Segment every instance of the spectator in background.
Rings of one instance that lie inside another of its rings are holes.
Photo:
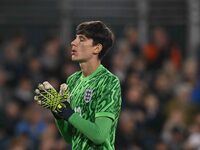
[[[116,48],[117,48],[117,51],[114,55],[112,59],[112,64],[111,62],[112,66],[111,71],[118,76],[121,82],[124,82],[126,74],[127,74],[128,68],[129,67],[131,62],[133,59],[133,53],[131,52],[131,48],[129,44],[126,40],[122,39],[117,42],[118,44]]]
[[[8,137],[11,138],[15,135],[15,129],[16,125],[19,121],[21,116],[20,117],[21,111],[19,105],[15,100],[10,101],[6,102],[6,104],[4,108],[6,109],[4,110],[5,112],[2,117],[3,117],[3,121],[4,120],[2,123],[4,124],[4,128]]]
[[[116,55],[115,53],[112,59],[112,63],[111,61],[112,66],[111,71],[118,77],[121,82],[124,82],[126,76],[126,72],[125,63],[122,61],[118,61],[121,60],[121,56],[120,53],[116,53]]]
[[[60,136],[58,139],[58,134],[57,129],[54,122],[53,121],[55,120],[50,121],[52,122],[48,122],[48,124],[45,130],[42,134],[40,138],[40,142],[39,149],[42,150],[49,150],[53,149],[54,150],[54,149],[61,150],[67,149],[65,142]]]
[[[39,139],[39,138],[43,133],[47,127],[47,125],[45,121],[43,119],[41,108],[35,104],[30,104],[27,108],[25,112],[24,113],[24,119],[19,122],[16,126],[16,133],[18,136],[26,134],[25,135],[34,143],[32,144],[36,144],[36,146],[37,146]],[[37,147],[34,148],[37,149]]]
[[[131,51],[134,56],[137,57],[141,55],[141,50],[140,45],[138,39],[138,33],[137,29],[132,26],[127,26],[124,31],[125,37],[128,43],[129,46],[130,44]]]
[[[170,149],[174,150],[181,149],[183,148],[183,144],[185,139],[185,134],[184,132],[187,126],[186,123],[185,117],[182,111],[182,110],[177,109],[170,112],[168,117],[164,125],[163,131],[162,133],[162,137],[164,141],[165,142],[169,145]]]
[[[45,75],[56,75],[59,70],[59,66],[61,66],[62,61],[61,57],[62,58],[61,48],[62,48],[61,44],[61,40],[58,37],[54,36],[49,38],[48,38],[44,44],[43,48],[39,57],[42,64],[42,65]]]
[[[129,74],[135,73],[143,77],[144,77],[145,74],[147,74],[146,69],[146,65],[145,60],[141,57],[137,57],[133,59],[132,59],[129,66],[128,67],[127,77]],[[146,77],[148,77],[147,75]]]
[[[131,72],[126,76],[126,80],[124,84],[127,86],[123,88],[125,89],[125,90],[130,87],[133,86],[137,86],[138,85],[145,90],[146,86],[145,82],[142,75],[139,73],[133,71]]]
[[[152,90],[153,90],[154,94],[155,92],[161,102],[162,103],[161,107],[163,108],[165,104],[173,95],[173,85],[172,78],[170,78],[170,76],[165,72],[161,71],[156,74],[155,75],[155,79],[154,79],[150,82],[153,86]]]
[[[19,84],[16,88],[14,92],[14,95],[16,99],[17,99],[21,106],[22,107],[24,107],[24,105],[28,105],[32,100],[33,96],[33,91],[32,93],[33,88],[32,87],[32,83],[28,77],[22,77],[21,79],[17,79],[20,81],[18,82]]]
[[[6,42],[2,48],[3,49],[2,51],[3,59],[1,64],[3,65],[6,70],[8,74],[9,80],[8,84],[11,86],[15,86],[14,85],[18,79],[24,72],[24,66],[25,64],[23,62],[23,54],[25,42],[25,38],[20,34],[16,34],[18,35],[14,35],[7,43]]]
[[[193,123],[189,126],[189,135],[186,142],[185,143],[185,148],[190,150],[191,149],[200,149],[200,141],[199,143],[200,139],[200,112],[196,114],[193,119]]]
[[[143,101],[144,88],[141,86],[132,85],[130,86],[129,86],[125,92],[124,103],[125,108],[128,108],[132,110],[143,110],[143,103],[142,99]]]
[[[42,70],[43,68],[42,69],[42,64],[38,57],[33,57],[29,59],[27,65],[26,63],[26,68],[27,72],[26,70],[27,73],[26,73],[29,78],[30,78],[32,83],[38,83],[44,80],[44,71]],[[34,86],[36,86],[35,84]]]
[[[19,106],[16,101],[12,100],[13,101],[6,101],[5,103],[0,110],[0,149],[6,149],[7,146],[15,135],[15,127],[18,122],[19,122],[20,118],[20,111]]]
[[[198,73],[198,67],[197,69],[198,65],[197,60],[194,58],[190,58],[186,59],[186,60],[183,65],[183,70],[182,68],[183,72],[182,70],[183,74],[183,80],[192,86],[195,86],[193,85],[197,82],[198,78],[198,75],[197,77]]]
[[[31,140],[30,142],[30,139],[26,136],[28,135],[23,134],[19,136],[12,139],[8,146],[8,150],[34,150],[34,146],[33,145]]]
[[[116,137],[116,144],[117,150],[122,150],[127,149],[134,146],[134,145],[138,144],[137,133],[137,127],[135,119],[134,121],[133,112],[130,110],[125,110],[121,112],[120,121],[119,119],[119,124]]]
[[[179,74],[179,71],[173,63],[169,61],[168,61],[166,62],[165,62],[162,68],[162,72],[167,76],[171,83],[173,83],[172,86],[179,84],[181,81],[180,82],[182,75],[183,74]]]
[[[147,62],[148,68],[149,69],[152,71],[152,70],[156,70],[161,68],[164,62],[169,60],[170,61],[175,65],[177,69],[180,67],[182,59],[181,52],[179,48],[170,41],[171,40],[169,36],[166,31],[163,28],[159,27],[155,27],[153,31],[153,35],[149,42],[145,46],[144,44],[143,54]]]
[[[156,95],[155,95],[151,93],[150,93],[146,95],[144,99],[144,104],[146,115],[145,120],[145,124],[147,133],[152,134],[156,134],[161,132],[163,126],[162,122],[164,121],[164,115],[160,109],[160,103]],[[155,135],[158,136],[160,135]]]
[[[118,43],[117,46],[117,52],[120,56],[120,60],[124,63],[125,72],[127,70],[128,66],[129,66],[131,61],[133,60],[134,56],[132,52],[131,53],[131,48],[129,44],[126,40],[121,40],[116,43]]]
[[[169,150],[169,149],[168,145],[164,142],[163,141],[159,141],[157,142],[156,143],[154,149],[157,150]]]
[[[199,70],[198,66],[199,60],[195,58],[190,58],[186,60],[183,66],[183,77],[182,77],[185,82],[190,85],[192,89],[191,94],[191,102],[200,106],[199,103],[200,105],[200,77],[198,73],[198,68]]]

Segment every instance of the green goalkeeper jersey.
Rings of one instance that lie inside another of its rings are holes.
[[[75,73],[68,78],[67,83],[71,94],[70,99],[70,104],[72,109],[76,112],[83,118],[92,122],[94,122],[96,117],[110,117],[113,121],[109,136],[103,144],[97,145],[90,140],[76,128],[72,127],[72,149],[75,150],[114,150],[115,133],[119,116],[121,105],[121,92],[119,79],[105,68],[102,64],[96,70],[96,71],[89,76],[84,77],[81,71]]]

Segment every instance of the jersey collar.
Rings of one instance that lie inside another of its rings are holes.
[[[104,67],[101,63],[96,70],[90,75],[86,77],[85,78],[82,72],[80,79],[82,80],[86,80],[90,79],[96,75],[103,67],[104,69]]]

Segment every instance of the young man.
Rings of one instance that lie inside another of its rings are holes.
[[[67,79],[67,83],[70,94],[70,98],[69,99],[70,103],[70,107],[63,107],[60,111],[56,112],[54,111],[53,113],[56,119],[56,123],[59,130],[61,134],[64,138],[67,143],[72,143],[72,150],[114,150],[115,133],[120,111],[121,105],[121,96],[120,83],[117,77],[107,70],[101,63],[101,59],[106,53],[113,43],[113,34],[109,28],[105,24],[100,21],[92,21],[88,22],[84,22],[79,25],[76,30],[76,37],[71,43],[71,49],[72,61],[79,62],[81,71],[77,72],[73,74]]]

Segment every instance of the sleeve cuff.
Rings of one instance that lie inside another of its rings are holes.
[[[69,117],[68,122],[73,125],[73,124],[77,122],[77,120],[81,119],[80,118],[80,115],[78,113],[74,113]]]
[[[109,112],[99,112],[95,114],[95,118],[100,117],[108,117],[114,120],[115,119],[115,115]]]

